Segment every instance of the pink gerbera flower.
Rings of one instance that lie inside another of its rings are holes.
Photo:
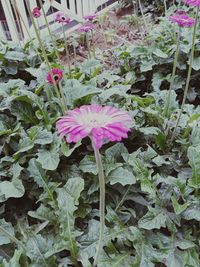
[[[92,21],[96,19],[97,17],[97,15],[96,14],[92,14],[90,15],[84,16],[84,19],[87,21]]]
[[[184,0],[185,3],[191,6],[193,6],[200,7],[200,0]]]
[[[56,12],[55,19],[56,21],[60,23],[69,24],[67,23],[71,22],[71,19],[63,13],[62,12],[58,12],[57,14]]]
[[[86,33],[92,30],[96,29],[95,25],[91,24],[86,24],[84,25],[83,25],[79,28],[78,29],[79,32],[85,32]]]
[[[52,72],[48,71],[47,76],[46,78],[49,83],[52,84],[53,84],[53,78],[55,82],[57,85],[62,78],[63,76],[63,71],[61,69],[57,68],[53,68],[52,71],[53,76],[52,78],[51,73]]]
[[[68,112],[67,111],[67,115],[58,120],[56,124],[57,130],[61,137],[68,135],[66,141],[69,143],[73,142],[75,143],[87,136],[91,138],[92,142],[97,149],[101,148],[105,140],[114,141],[120,141],[124,138],[128,137],[127,133],[130,129],[130,125],[132,122],[130,115],[126,112],[110,106],[102,106],[95,104],[90,105],[85,105]]]
[[[179,10],[181,11],[177,11],[174,15],[169,17],[169,20],[172,22],[176,23],[181,27],[190,27],[194,25],[195,23],[195,19],[188,16],[186,12]]]
[[[33,7],[32,13],[33,17],[38,18],[41,16],[41,12],[39,8],[40,7],[35,7],[34,9]]]

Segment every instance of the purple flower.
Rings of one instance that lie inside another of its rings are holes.
[[[200,0],[184,0],[184,2],[190,6],[200,7]]]
[[[96,19],[97,17],[97,15],[96,14],[92,14],[90,15],[84,16],[84,19],[87,21],[92,21]]]
[[[33,7],[32,13],[33,17],[38,18],[41,16],[41,12],[39,8],[40,7],[35,7],[34,9]]]
[[[184,11],[178,10],[180,11],[178,11],[173,15],[169,17],[169,20],[172,22],[176,23],[181,27],[190,27],[194,25],[195,23],[195,19],[188,16],[186,12]]]
[[[62,78],[63,76],[63,71],[61,69],[57,68],[53,68],[52,71],[53,76],[52,78],[51,73],[52,72],[48,71],[47,76],[46,78],[49,84],[53,84],[53,78],[55,82],[57,85]]]
[[[102,147],[104,140],[115,141],[119,142],[124,138],[128,137],[127,133],[130,131],[130,126],[132,122],[132,119],[128,113],[126,112],[110,106],[102,106],[95,104],[90,105],[84,105],[79,108],[73,109],[75,110],[68,111],[66,116],[64,116],[57,121],[56,126],[58,132],[61,137],[68,135],[66,141],[69,143],[73,142],[76,143],[83,138],[90,137],[93,143],[98,149]]]
[[[96,29],[96,26],[92,24],[86,24],[84,25],[83,25],[79,28],[76,30],[79,32],[85,32],[86,33],[92,30]]]
[[[62,12],[58,12],[57,14],[56,12],[55,19],[56,21],[60,23],[69,24],[67,23],[71,22],[71,19],[63,13]]]

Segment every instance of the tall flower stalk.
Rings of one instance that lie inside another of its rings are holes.
[[[47,18],[43,5],[42,0],[39,0],[39,3],[41,7],[43,15],[45,20],[45,24],[46,24],[49,34],[50,38],[51,38],[54,49],[54,50],[56,54],[57,59],[60,61],[60,56],[56,45],[56,41],[51,31]]]
[[[67,63],[70,77],[71,77],[71,67],[70,58],[70,54],[67,41],[66,33],[65,32],[63,22],[62,24],[62,30],[65,44],[66,56]]]
[[[54,79],[54,78],[48,57],[45,50],[43,43],[40,37],[39,31],[38,30],[33,16],[28,3],[27,4],[27,0],[26,0],[26,4],[32,24],[34,28],[36,35],[37,38],[42,51],[43,56],[47,65],[49,71],[53,81],[53,85],[55,90],[55,92],[59,100],[61,109],[64,116],[65,113],[65,110],[66,108],[62,98],[61,97],[58,88]],[[51,101],[49,92],[50,91],[46,90],[48,100],[51,106]]]
[[[98,246],[96,252],[96,254],[94,258],[94,262],[93,266],[96,266],[98,262],[99,257],[101,253],[103,245],[103,241],[105,224],[105,180],[103,166],[102,162],[101,155],[98,148],[96,148],[95,144],[92,143],[93,149],[94,149],[96,164],[97,164],[99,180],[100,196],[99,208],[100,220],[100,228]]]
[[[173,66],[172,74],[170,83],[170,87],[168,93],[167,98],[164,109],[163,115],[167,117],[168,118],[169,118],[171,113],[170,110],[171,97],[172,91],[174,84],[175,77],[177,65],[178,59],[179,50],[180,42],[180,29],[179,27],[177,35],[177,39],[175,55]]]
[[[178,24],[179,28],[178,29],[176,45],[176,49],[173,67],[171,79],[170,83],[170,87],[168,92],[167,99],[165,105],[163,114],[168,118],[169,118],[171,114],[170,109],[171,95],[174,84],[175,76],[177,65],[179,50],[180,42],[180,38],[181,28],[184,27],[190,27],[194,25],[195,23],[195,19],[188,16],[186,12],[181,10],[178,10],[174,15],[169,17],[169,20],[174,23]]]
[[[181,116],[183,111],[187,96],[188,92],[191,75],[193,62],[194,58],[195,44],[197,30],[198,20],[199,10],[200,6],[200,2],[199,0],[199,4],[196,8],[195,23],[193,31],[192,43],[192,47],[190,56],[188,72],[187,77],[186,84],[185,86],[183,98],[180,111],[179,112],[176,122],[174,130],[172,134],[171,142],[173,141],[176,133],[177,128],[179,124]]]
[[[146,20],[143,10],[142,5],[140,0],[138,0],[138,3],[139,7],[142,17],[145,27],[145,28],[148,34],[148,32],[149,32]]]
[[[122,111],[110,106],[105,106],[103,107],[99,105],[93,104],[91,105],[85,105],[70,111],[68,111],[67,115],[61,118],[57,121],[56,126],[58,132],[61,137],[68,136],[64,139],[69,143],[73,142],[76,143],[83,138],[88,136],[91,140],[92,146],[94,150],[95,157],[98,170],[100,193],[99,206],[100,224],[100,228],[99,239],[93,266],[96,266],[98,263],[100,255],[102,251],[103,245],[104,232],[105,224],[105,180],[103,166],[99,149],[103,146],[104,140],[115,141],[121,142],[122,138],[126,138],[129,136],[127,134],[130,129],[130,125],[132,122],[132,120],[128,113],[124,111]]]

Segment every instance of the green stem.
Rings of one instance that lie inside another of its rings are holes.
[[[167,7],[166,0],[164,0],[164,5],[165,13],[165,17],[167,14]]]
[[[70,55],[67,43],[67,40],[63,24],[62,22],[62,30],[65,44],[66,54],[67,61],[69,72],[70,78],[71,76],[71,68],[70,59]]]
[[[98,147],[97,149],[95,145],[92,141],[92,145],[95,153],[95,157],[98,169],[99,182],[100,192],[100,203],[99,207],[100,213],[100,231],[98,245],[96,252],[95,259],[94,257],[94,262],[93,266],[96,266],[98,262],[99,257],[102,250],[103,245],[103,241],[105,222],[105,179],[104,174],[102,161],[100,153]]]
[[[76,70],[77,63],[77,59],[76,48],[75,44],[73,44],[74,58],[74,67]]]
[[[141,3],[141,2],[142,1],[138,0],[138,2],[140,10],[143,20],[147,33],[149,32],[148,29],[147,23],[144,15],[143,9]]]
[[[0,226],[0,232],[2,232],[7,236],[8,236],[9,239],[13,242],[17,244],[25,251],[26,251],[26,248],[21,241],[16,238],[10,234],[7,230]]]
[[[85,33],[86,42],[88,50],[89,59],[91,59],[91,53],[90,49],[89,38],[87,33]]]
[[[56,56],[60,62],[60,56],[56,46],[56,41],[53,35],[52,34],[51,30],[50,29],[49,25],[45,12],[42,1],[40,0],[39,1],[44,17],[45,21],[49,34],[50,38],[51,38],[55,53],[56,53]]]
[[[94,58],[95,56],[95,50],[94,37],[94,33],[92,29],[91,31],[92,39],[93,52]]]
[[[126,191],[122,198],[119,202],[115,209],[115,211],[116,213],[119,208],[123,203],[126,197],[129,192],[129,191],[132,186],[133,185],[129,185],[129,186]]]
[[[190,80],[191,76],[193,61],[194,57],[195,45],[196,35],[198,22],[199,6],[198,6],[196,10],[195,23],[193,32],[192,43],[192,48],[190,56],[189,67],[188,72],[184,94],[182,102],[180,111],[177,118],[174,130],[172,135],[171,142],[173,141],[175,136],[176,130],[178,126],[183,110],[187,96],[189,87]]]
[[[29,14],[30,17],[35,31],[36,35],[37,38],[42,51],[43,56],[47,65],[48,69],[50,72],[50,73],[53,83],[56,94],[60,102],[60,104],[63,115],[65,114],[65,107],[60,96],[60,94],[55,81],[53,75],[49,60],[44,47],[39,33],[31,11],[29,5],[26,0],[26,4]],[[48,100],[51,106],[50,96],[48,90],[46,90],[47,94]]]
[[[174,84],[175,76],[177,65],[179,51],[180,41],[180,29],[179,27],[177,38],[177,42],[175,56],[174,61],[172,74],[170,83],[170,87],[168,93],[166,103],[164,109],[163,115],[167,117],[168,119],[170,116],[170,106],[171,98],[171,94]]]

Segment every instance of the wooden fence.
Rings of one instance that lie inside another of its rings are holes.
[[[35,35],[33,27],[31,23],[30,17],[28,13],[27,4],[31,10],[38,5],[38,0],[0,0],[0,38],[8,41],[12,41],[16,42],[28,40],[30,36],[34,36]],[[82,22],[84,16],[93,13],[102,8],[104,8],[108,5],[118,1],[115,0],[43,0],[43,7],[45,11],[48,22],[52,31],[56,31],[60,26],[54,22],[54,12],[61,11],[69,16],[73,20],[76,22]],[[42,15],[38,20],[40,29],[42,32],[42,37],[48,34],[45,21]],[[73,26],[78,23],[72,23],[69,31],[73,30]]]

